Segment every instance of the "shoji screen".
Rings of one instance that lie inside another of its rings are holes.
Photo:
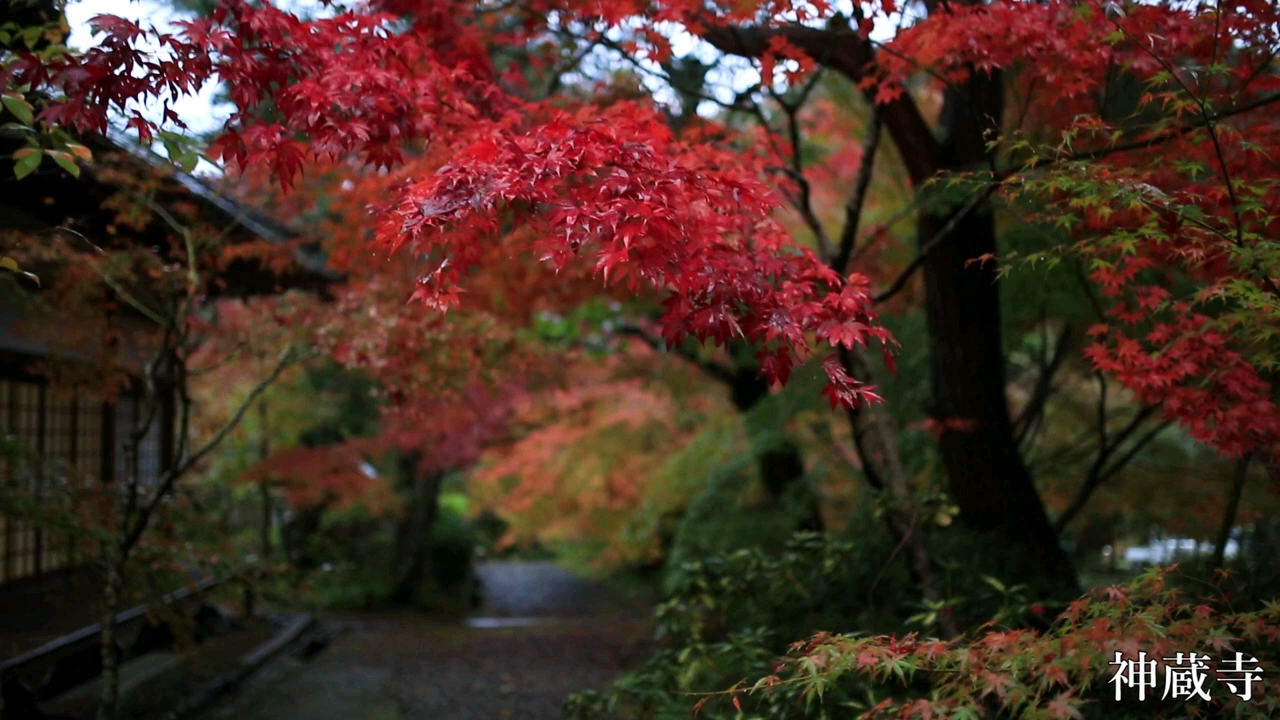
[[[28,493],[37,500],[46,494],[72,492],[100,479],[104,468],[104,405],[101,399],[66,389],[20,380],[0,379],[0,435],[5,436],[8,452],[0,457],[0,482]],[[71,539],[62,533],[44,530],[31,521],[0,510],[0,584],[65,567],[74,562]]]
[[[37,492],[38,461],[42,447],[42,387],[34,383],[11,381],[7,382],[8,400],[7,434],[17,446],[18,456],[10,461],[5,480],[14,487],[27,492]],[[7,581],[34,575],[40,571],[39,532],[33,522],[10,516],[7,526],[7,542],[5,562]]]

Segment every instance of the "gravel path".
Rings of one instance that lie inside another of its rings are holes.
[[[333,619],[344,629],[327,650],[306,662],[289,656],[270,663],[234,697],[205,712],[198,720],[556,720],[567,694],[590,687],[603,688],[622,671],[640,661],[649,635],[646,623],[632,615],[615,612],[604,589],[546,563],[494,563],[481,568],[486,594],[485,615],[509,618],[543,616],[541,621],[526,627],[477,628],[447,623],[409,612]]]

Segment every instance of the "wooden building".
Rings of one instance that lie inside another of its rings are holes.
[[[7,161],[0,162],[0,231],[32,243],[46,242],[51,233],[70,232],[103,248],[137,244],[150,248],[168,247],[172,229],[159,219],[126,231],[115,226],[116,211],[103,205],[119,193],[121,179],[144,178],[156,206],[193,208],[203,223],[225,231],[230,242],[288,243],[294,262],[284,273],[251,258],[233,260],[213,281],[211,294],[242,295],[273,293],[285,288],[323,289],[331,280],[315,247],[301,244],[295,232],[223,196],[200,177],[170,170],[163,159],[128,144],[123,138],[97,138],[87,142],[96,160],[77,179],[50,162],[32,175],[17,181]],[[49,328],[33,328],[28,299],[41,290],[0,269],[0,363],[0,441],[6,454],[0,458],[0,483],[35,483],[30,467],[45,475],[101,480],[122,477],[125,467],[118,448],[140,410],[138,386],[110,398],[92,388],[65,386],[34,370],[37,363],[54,360],[67,365],[91,366],[95,359],[64,343],[49,343]],[[0,659],[49,637],[97,621],[92,611],[96,573],[73,553],[68,537],[19,519],[0,506]],[[156,479],[171,460],[174,444],[174,406],[170,402],[160,413],[141,446],[140,471],[144,482]],[[126,311],[112,318],[119,327],[142,329],[148,321]],[[0,158],[9,158],[23,140],[0,132]],[[56,268],[23,267],[34,271],[56,273]],[[119,349],[125,357],[132,351],[126,346]],[[35,462],[17,462],[19,454]]]

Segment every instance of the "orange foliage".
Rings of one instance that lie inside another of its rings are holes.
[[[716,411],[732,416],[720,386],[708,384],[690,364],[659,354],[638,341],[621,353],[598,360],[572,352],[565,362],[572,368],[567,385],[532,394],[516,407],[513,424],[522,430],[514,443],[488,451],[471,479],[471,497],[478,507],[495,510],[512,524],[502,544],[588,540],[604,541],[607,546],[598,561],[612,563],[657,551],[652,537],[640,549],[623,545],[624,527],[651,498],[650,480],[665,461],[695,435],[690,429]],[[678,385],[695,388],[692,392],[678,392]]]
[[[294,447],[275,453],[239,478],[242,483],[268,482],[282,490],[289,504],[295,508],[327,506],[343,509],[359,504],[375,515],[399,508],[399,501],[389,478],[380,477],[365,458],[372,446],[366,438],[338,444],[319,447]]]

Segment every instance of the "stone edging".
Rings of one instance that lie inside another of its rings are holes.
[[[238,662],[236,668],[214,679],[197,686],[185,702],[166,716],[166,720],[178,720],[189,716],[205,708],[215,700],[232,691],[267,662],[296,642],[305,632],[318,625],[316,618],[310,615],[300,615],[289,622],[274,637],[243,656]]]

